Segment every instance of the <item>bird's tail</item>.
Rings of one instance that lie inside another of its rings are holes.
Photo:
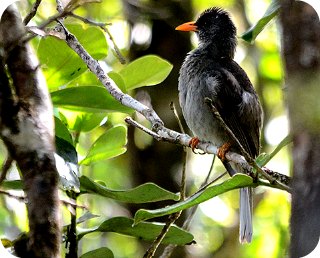
[[[252,191],[253,191],[251,187],[247,187],[245,188],[241,188],[240,191],[239,215],[240,219],[239,232],[239,240],[241,244],[247,243],[251,243],[253,233],[252,216],[253,201],[252,196]],[[231,164],[231,163],[227,161],[223,161],[223,163],[229,174],[232,176],[238,172],[242,171],[242,167],[236,164]]]
[[[239,239],[240,243],[244,244],[245,243],[250,243],[252,239],[253,230],[252,223],[252,203],[253,205],[252,196],[252,189],[251,187],[247,187],[245,188],[241,188],[240,191],[240,201],[239,208],[240,218]]]

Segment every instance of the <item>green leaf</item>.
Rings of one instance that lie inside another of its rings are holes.
[[[110,258],[114,258],[114,256],[112,252],[109,248],[105,247],[101,247],[101,248],[96,249],[88,252],[80,256],[80,258]]]
[[[63,114],[63,117],[69,129],[69,130],[77,132],[88,132],[99,126],[101,123],[105,118],[107,114],[105,113],[92,113],[82,112],[72,111],[64,109],[60,109],[60,113]]]
[[[23,184],[22,180],[5,180],[1,183],[1,187],[6,188],[4,189],[17,190],[23,190]]]
[[[143,222],[137,225],[133,226],[133,219],[128,218],[124,217],[115,217],[108,220],[104,221],[101,225],[94,229],[85,230],[79,233],[78,238],[81,239],[85,235],[89,233],[98,232],[114,232],[131,236],[148,241],[153,241],[160,233],[165,223],[159,223]],[[168,244],[183,245],[191,243],[193,240],[193,235],[175,225],[172,225],[169,230],[162,242],[164,244]]]
[[[111,190],[104,186],[98,183],[93,181],[89,178],[85,176],[80,177],[81,190],[80,194],[91,193],[103,196],[109,198],[124,202],[131,203],[140,203],[155,202],[165,200],[178,200],[179,196],[176,194],[168,191],[152,183],[147,183],[139,186],[132,189],[126,190]]]
[[[261,19],[254,25],[251,28],[241,35],[241,38],[246,41],[252,43],[256,38],[259,34],[272,19],[278,14],[280,7],[280,1],[278,0],[273,0]]]
[[[127,91],[144,86],[149,86],[158,84],[162,82],[169,74],[173,67],[169,62],[155,55],[148,55],[137,59],[130,63],[119,72],[123,79],[125,83]]]
[[[118,156],[122,154],[126,151],[127,137],[127,129],[124,125],[120,125],[112,128],[108,130],[95,141],[89,150],[87,156],[79,163],[82,165],[89,165],[96,162],[112,158]]]
[[[122,92],[126,93],[127,91],[123,77],[121,76],[122,75],[113,71],[112,71],[108,73],[108,75],[116,84],[120,89]]]
[[[157,217],[168,215],[191,207],[208,200],[214,197],[231,190],[243,187],[252,185],[253,181],[252,178],[243,174],[236,174],[236,175],[220,184],[209,187],[201,191],[196,193],[185,200],[166,207],[154,210],[149,210],[141,209],[136,212],[134,219],[136,224],[140,223],[141,221]]]
[[[269,154],[263,153],[258,156],[256,160],[257,164],[261,167],[266,165],[281,149],[287,145],[292,142],[292,137],[289,135],[282,140],[274,150],[273,152]]]
[[[64,140],[68,142],[72,145],[73,145],[73,140],[71,135],[67,127],[66,126],[58,117],[54,116],[55,126],[55,133],[56,137],[60,137],[59,138]]]
[[[56,88],[66,84],[80,75],[87,70],[87,66],[77,54],[67,46],[67,44],[63,41],[53,37],[41,38],[38,48],[37,53],[50,89],[56,89]],[[70,24],[66,26],[78,39],[82,45],[91,55],[94,59],[102,59],[106,57],[108,47],[106,39],[102,31],[98,28],[85,26],[78,24]]]
[[[54,106],[63,107],[67,109],[78,111],[89,112],[121,112],[130,114],[134,111],[129,108],[124,106],[112,97],[106,89],[98,86],[82,86],[80,87],[76,87],[68,88],[56,91],[51,93],[52,102]]]

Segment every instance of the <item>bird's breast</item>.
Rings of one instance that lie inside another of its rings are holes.
[[[186,69],[181,71],[179,81],[179,99],[183,114],[184,117],[188,126],[195,136],[199,137],[200,140],[209,141],[218,146],[222,145],[227,140],[224,132],[219,123],[214,117],[208,106],[205,102],[206,97],[215,101],[215,88],[220,86],[214,76],[205,76],[205,80],[197,75],[194,70]],[[210,82],[210,91],[206,86],[209,80]]]

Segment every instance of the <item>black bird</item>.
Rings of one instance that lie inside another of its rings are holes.
[[[190,141],[191,147],[195,148],[199,140],[209,141],[219,147],[220,157],[223,161],[225,152],[229,150],[239,152],[229,135],[225,131],[204,100],[209,97],[225,123],[237,138],[246,151],[254,158],[258,155],[260,146],[260,133],[262,121],[262,109],[257,95],[245,71],[233,60],[237,43],[236,34],[236,28],[228,13],[222,9],[214,7],[204,11],[195,22],[188,22],[178,26],[175,30],[186,31],[195,31],[199,41],[198,47],[189,53],[185,59],[180,70],[179,85],[179,98],[184,118],[188,126],[196,136]],[[239,239],[241,243],[250,243],[252,238],[252,188],[240,188],[240,226]],[[234,164],[223,162],[229,174],[233,175],[234,171],[241,172],[241,167]]]

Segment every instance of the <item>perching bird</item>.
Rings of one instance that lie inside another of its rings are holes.
[[[199,39],[198,47],[189,53],[185,59],[180,70],[179,85],[179,99],[183,114],[187,124],[196,137],[190,141],[191,147],[195,148],[199,140],[209,141],[220,148],[222,161],[226,151],[230,150],[236,152],[240,152],[234,143],[210,108],[205,102],[205,98],[211,99],[213,105],[218,111],[225,124],[229,127],[246,151],[254,158],[258,155],[260,146],[260,133],[262,121],[262,109],[257,95],[245,71],[233,60],[237,43],[236,34],[236,28],[227,12],[217,7],[213,7],[204,11],[195,22],[188,22],[178,26],[175,30],[186,31],[194,31]],[[250,243],[252,239],[252,188],[240,188],[240,226],[239,239],[241,243]],[[231,175],[235,172],[243,172],[239,165],[223,162],[228,171]]]

